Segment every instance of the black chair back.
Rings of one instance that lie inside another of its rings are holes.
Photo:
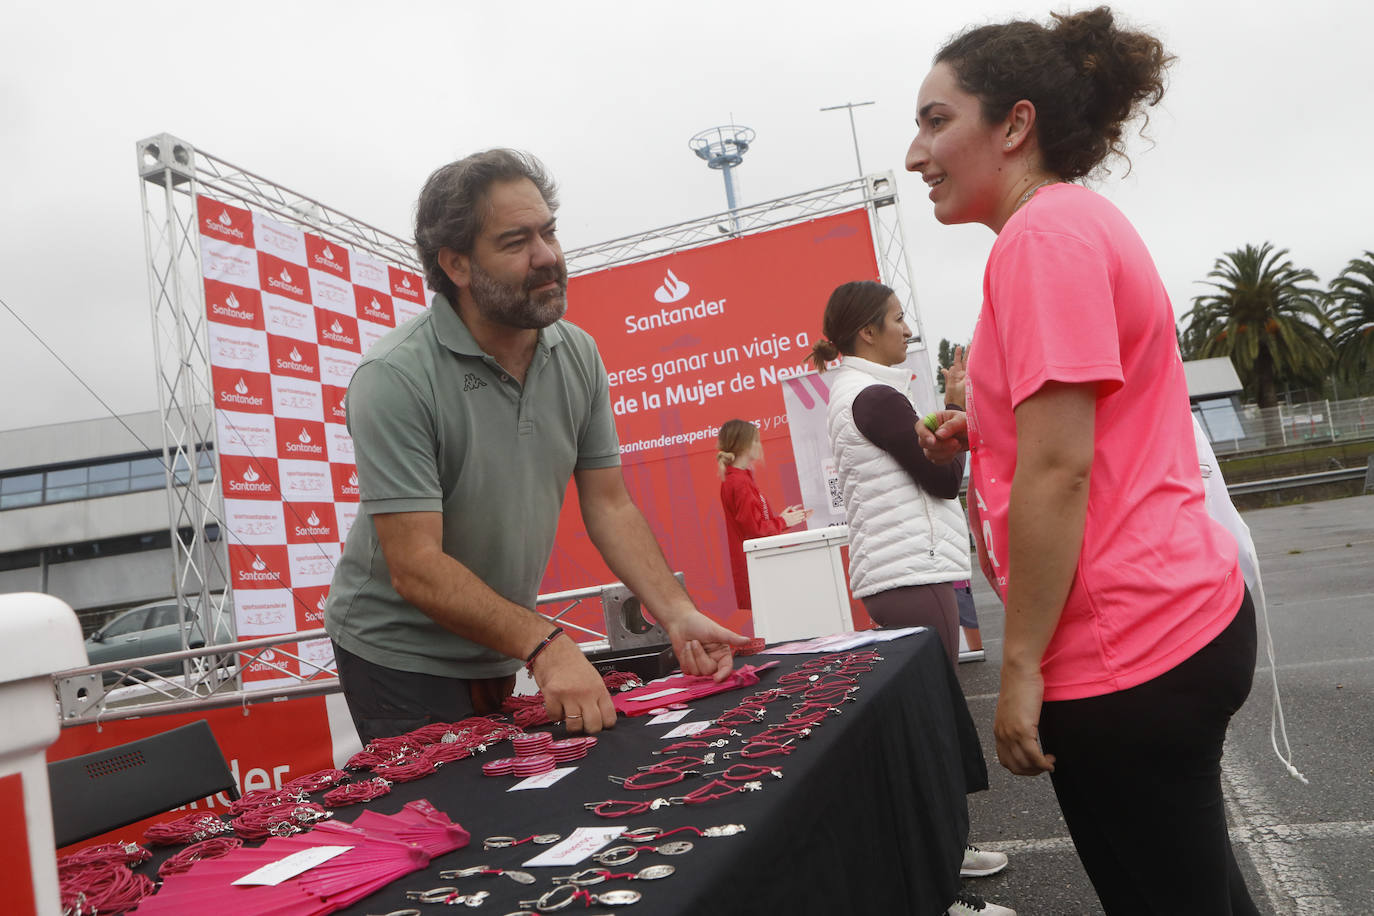
[[[47,765],[56,847],[63,847],[226,790],[234,800],[239,797],[234,778],[206,720],[201,720],[147,738]]]

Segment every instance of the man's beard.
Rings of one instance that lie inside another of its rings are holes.
[[[470,293],[479,313],[486,320],[509,327],[524,329],[541,329],[550,325],[563,316],[566,311],[566,270],[561,264],[531,272],[520,287],[504,284],[482,270],[473,259],[470,263]],[[557,289],[534,294],[532,289],[550,282],[557,282]]]

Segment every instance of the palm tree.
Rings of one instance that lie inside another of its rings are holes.
[[[1329,294],[1330,307],[1329,314],[1334,330],[1332,344],[1336,353],[1336,365],[1345,377],[1361,388],[1374,371],[1374,252],[1366,251],[1362,257],[1353,259],[1330,285]]]
[[[1217,259],[1206,283],[1216,291],[1194,298],[1194,306],[1184,317],[1190,322],[1182,337],[1196,343],[1199,357],[1229,357],[1247,386],[1253,385],[1260,408],[1277,406],[1277,378],[1319,381],[1334,356],[1327,335],[1331,325],[1323,311],[1325,292],[1313,285],[1319,278],[1310,270],[1293,266],[1286,249],[1276,250],[1267,242],[1259,247],[1248,245]]]

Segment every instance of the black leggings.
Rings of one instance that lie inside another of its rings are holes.
[[[1234,620],[1211,642],[1175,668],[1137,687],[1102,696],[1043,704],[1039,728],[1043,749],[1057,757],[1052,783],[1079,856],[1108,916],[1258,916],[1230,847],[1220,781],[1220,763],[1227,724],[1250,692],[1256,657],[1256,632],[1253,606],[1248,590]]]

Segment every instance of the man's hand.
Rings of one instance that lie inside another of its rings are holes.
[[[994,728],[998,761],[1011,772],[1018,775],[1034,776],[1054,769],[1055,756],[1043,754],[1038,735],[1038,725],[1043,698],[1043,678],[1038,670],[1020,670],[1004,664],[1001,673],[1001,687],[995,715]]]
[[[922,422],[915,424],[918,438],[926,456],[932,463],[940,465],[951,463],[961,452],[968,450],[966,413],[958,410],[941,410],[933,414],[940,423],[933,432]]]
[[[716,682],[723,681],[733,670],[732,646],[743,646],[749,643],[749,638],[733,632],[717,623],[699,611],[695,610],[675,617],[671,622],[664,624],[683,672],[692,675],[711,675]]]
[[[536,658],[532,667],[532,674],[544,697],[545,709],[551,721],[564,721],[567,732],[594,734],[615,724],[616,718],[615,709],[601,676],[586,658],[577,643],[569,637],[560,634]]]

